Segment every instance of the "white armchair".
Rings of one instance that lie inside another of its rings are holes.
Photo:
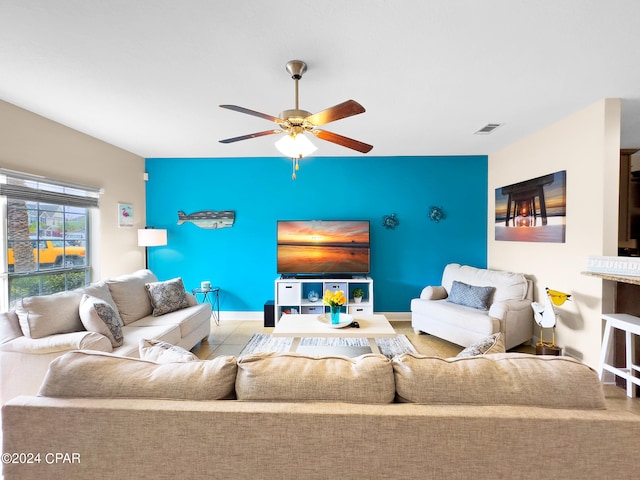
[[[465,347],[477,342],[485,337],[498,332],[503,332],[505,348],[509,349],[529,341],[533,337],[532,282],[522,274],[477,268],[455,264],[450,264],[445,267],[441,286],[427,286],[422,291],[420,297],[411,301],[412,327],[417,332],[424,332]],[[461,284],[454,286],[454,282]]]

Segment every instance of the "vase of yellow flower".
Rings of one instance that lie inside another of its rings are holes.
[[[342,290],[335,291],[327,290],[326,291],[323,297],[323,304],[330,306],[330,315],[332,324],[338,324],[340,316],[340,307],[346,303],[346,298]]]
[[[340,314],[340,306],[330,306],[330,311],[331,323],[334,324],[339,324]]]

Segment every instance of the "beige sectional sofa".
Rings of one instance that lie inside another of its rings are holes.
[[[415,331],[430,334],[461,346],[466,347],[498,332],[502,332],[506,350],[532,340],[534,319],[531,304],[533,299],[532,282],[520,273],[483,269],[457,264],[447,264],[443,272],[441,285],[424,287],[419,298],[411,300],[412,327]]]
[[[189,349],[208,336],[210,331],[211,305],[207,303],[199,304],[193,296],[185,292],[180,305],[170,305],[164,310],[179,309],[162,314],[163,306],[161,300],[153,303],[146,285],[163,285],[150,270],[141,270],[134,273],[104,280],[75,291],[43,296],[26,298],[17,303],[14,310],[0,314],[0,399],[3,403],[16,395],[37,393],[50,362],[65,353],[74,350],[95,350],[114,353],[118,355],[137,357],[140,339],[157,339]],[[85,327],[81,313],[89,312],[92,306],[91,299],[104,301],[117,312],[122,324],[120,343],[114,340],[105,326],[90,331]]]
[[[539,475],[562,479],[607,478],[635,478],[640,465],[637,447],[640,436],[640,416],[627,411],[609,410],[595,371],[567,357],[546,357],[512,353],[450,359],[404,354],[391,359],[373,354],[356,357],[311,357],[294,353],[258,354],[241,357],[217,357],[212,360],[161,364],[102,353],[71,352],[53,361],[38,396],[20,396],[2,407],[5,460],[4,480],[153,478],[226,479],[388,479],[411,478],[440,479],[519,479]]]

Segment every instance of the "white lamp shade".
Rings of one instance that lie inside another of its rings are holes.
[[[284,155],[290,158],[301,158],[309,155],[316,151],[317,147],[307,138],[307,136],[301,133],[296,135],[285,135],[275,143],[276,148]]]
[[[167,229],[157,229],[150,228],[146,229],[138,229],[138,246],[142,246],[146,247],[153,246],[162,246],[167,245]]]

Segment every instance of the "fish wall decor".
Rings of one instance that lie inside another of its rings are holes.
[[[235,211],[230,210],[218,211],[205,210],[186,215],[183,211],[178,211],[178,220],[177,224],[181,225],[187,222],[193,223],[198,227],[206,229],[215,229],[232,227],[235,220]]]

